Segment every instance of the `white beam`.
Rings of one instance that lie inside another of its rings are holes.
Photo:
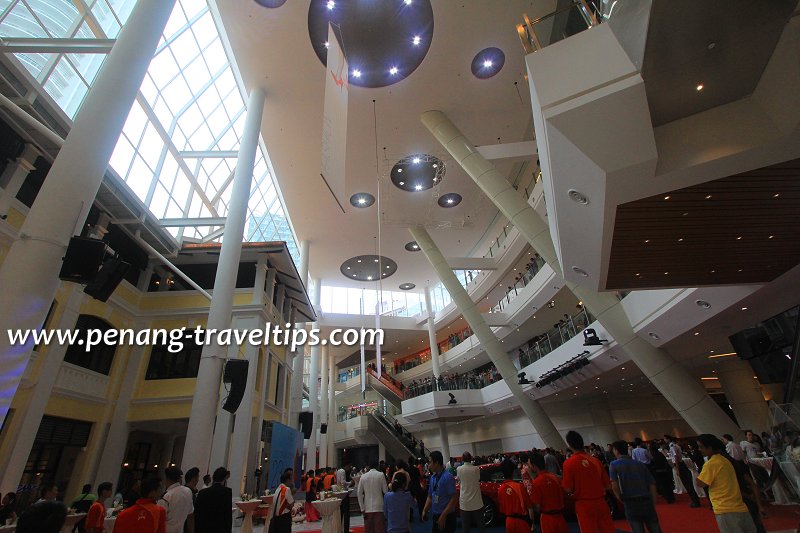
[[[81,38],[35,38],[13,37],[3,37],[0,41],[0,49],[5,53],[30,53],[53,54],[66,54],[70,53],[81,54],[91,53],[96,54],[108,54],[117,40],[113,39]]]
[[[201,242],[204,243],[210,242],[220,237],[224,234],[224,227],[223,227],[216,230],[202,238]]]
[[[448,257],[447,262],[453,270],[497,270],[498,267],[496,258],[470,257]]]
[[[200,159],[213,158],[238,158],[238,152],[234,151],[208,150],[206,151],[183,151],[179,152],[180,156],[187,159],[192,159],[196,158]]]
[[[177,227],[200,226],[224,226],[227,217],[201,217],[199,218],[165,218],[159,220],[160,225],[164,227]]]
[[[535,141],[524,141],[520,142],[480,146],[475,149],[487,160],[518,160],[529,159],[538,157],[538,150]]]

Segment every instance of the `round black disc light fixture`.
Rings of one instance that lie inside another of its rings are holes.
[[[416,241],[411,241],[404,245],[405,250],[412,252],[417,252],[421,250],[421,249]]]
[[[360,208],[366,208],[371,206],[375,203],[375,198],[372,194],[368,193],[355,193],[350,198],[350,204],[355,207]]]
[[[397,162],[392,168],[390,172],[390,177],[393,184],[402,190],[409,192],[417,192],[430,189],[436,185],[440,184],[444,177],[445,173],[445,165],[440,159],[432,155],[420,154],[414,154],[406,157]]]
[[[322,63],[326,65],[328,40],[328,22],[334,23],[334,28],[341,28],[341,38],[344,44],[349,66],[348,80],[351,85],[372,88],[388,86],[405,79],[419,67],[429,51],[434,29],[433,9],[430,0],[311,0],[308,15],[308,32],[313,49]]]
[[[276,8],[280,7],[285,4],[287,0],[255,0],[256,3],[264,7],[269,8]]]
[[[474,58],[471,65],[471,70],[474,76],[480,79],[488,79],[495,75],[501,70],[504,65],[505,59],[505,55],[501,49],[494,47],[490,47],[478,52]]]
[[[438,205],[444,208],[451,208],[456,206],[460,204],[462,200],[462,196],[457,193],[448,193],[439,197],[438,201]]]
[[[417,286],[413,283],[404,283],[400,285],[399,284],[399,289],[405,291],[411,290],[415,288]]]
[[[393,260],[385,256],[369,255],[362,255],[348,259],[340,266],[340,270],[343,275],[349,279],[359,281],[377,281],[382,278],[384,279],[394,274],[397,270],[397,263]]]

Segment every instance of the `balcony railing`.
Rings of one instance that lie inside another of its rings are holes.
[[[602,16],[598,17],[598,13],[590,7],[585,0],[574,0],[570,4],[544,16],[531,20],[527,14],[523,15],[524,23],[517,25],[517,31],[526,54],[532,53],[554,43],[581,32],[598,24],[602,20]]]
[[[527,268],[515,281],[512,286],[508,286],[505,296],[498,301],[498,304],[493,307],[489,312],[500,312],[518,295],[519,291],[532,281],[536,274],[543,268],[546,263],[537,253],[529,263]]]

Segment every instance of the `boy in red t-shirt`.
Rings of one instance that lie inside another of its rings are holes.
[[[103,502],[112,495],[112,483],[108,482],[99,483],[97,490],[98,498],[91,506],[87,514],[85,521],[85,529],[86,533],[104,533],[104,523],[106,512],[105,506]]]
[[[521,483],[513,480],[513,476],[516,466],[512,461],[505,459],[501,466],[505,481],[498,489],[498,506],[500,513],[506,516],[506,532],[511,533],[530,533],[533,516],[532,504],[526,490]]]
[[[156,504],[156,499],[159,495],[160,479],[153,477],[144,480],[141,484],[142,497],[137,500],[135,504],[120,513],[114,525],[114,533],[166,533],[166,509]]]

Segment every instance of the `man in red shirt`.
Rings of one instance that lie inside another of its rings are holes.
[[[114,533],[166,533],[166,512],[164,508],[156,504],[156,499],[159,495],[159,489],[161,482],[159,478],[153,477],[144,480],[141,484],[141,490],[142,498],[137,499],[136,503],[120,513],[114,525]]]
[[[99,483],[97,490],[98,498],[91,506],[87,514],[85,524],[85,529],[86,533],[104,533],[104,523],[106,510],[103,502],[109,498],[112,494],[112,483],[108,482]]]
[[[513,476],[517,466],[511,460],[505,459],[501,466],[505,481],[498,489],[498,506],[500,513],[506,516],[506,532],[511,533],[530,533],[533,520],[533,513],[532,504],[526,490],[520,482],[513,480]]]
[[[535,475],[532,484],[532,491],[531,498],[535,510],[540,513],[540,524],[542,533],[568,533],[569,529],[563,515],[564,505],[564,492],[561,486],[561,481],[554,475],[546,471],[544,456],[534,450],[529,457],[529,466]]]
[[[606,491],[610,490],[610,480],[607,472],[600,461],[586,453],[583,439],[581,435],[574,431],[569,431],[566,436],[566,441],[569,447],[573,452],[572,456],[564,462],[563,471],[562,486],[566,492],[572,494],[575,504],[575,509],[581,533],[615,533],[610,511],[605,500]]]

